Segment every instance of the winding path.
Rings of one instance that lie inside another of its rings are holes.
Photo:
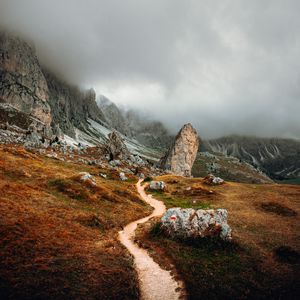
[[[121,242],[133,256],[135,260],[135,265],[138,275],[141,294],[141,298],[144,300],[175,300],[181,298],[181,289],[183,285],[181,282],[176,282],[169,271],[163,270],[148,254],[146,250],[141,248],[133,242],[134,233],[139,223],[144,223],[153,217],[162,215],[166,211],[166,207],[162,202],[155,199],[145,193],[144,188],[141,184],[141,180],[139,180],[136,186],[139,193],[143,200],[153,207],[154,209],[151,215],[133,222],[127,225],[124,230],[119,232],[119,239]]]

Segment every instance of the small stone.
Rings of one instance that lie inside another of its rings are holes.
[[[92,185],[96,185],[96,181],[95,180],[91,174],[87,172],[81,172],[79,173],[80,177],[80,180],[84,182],[89,181]]]
[[[120,172],[119,174],[120,178],[122,181],[126,181],[128,179],[125,174],[124,172]]]

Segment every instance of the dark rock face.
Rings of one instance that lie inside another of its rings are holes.
[[[107,150],[109,155],[109,159],[112,160],[120,159],[123,160],[127,159],[130,157],[130,153],[125,144],[122,138],[118,132],[116,131],[112,131],[108,136],[109,139],[107,145]]]
[[[101,124],[106,121],[104,115],[97,105],[95,100],[96,96],[94,90],[81,91],[78,87],[70,85],[57,77],[47,70],[43,70],[49,89],[49,103],[51,107],[53,119],[52,127],[59,125],[60,130],[64,133],[72,137],[75,137],[75,127],[85,131],[89,130],[88,129],[87,119],[89,118]]]
[[[206,141],[205,144],[206,149],[213,152],[220,153],[228,156],[232,156],[249,163],[265,172],[269,176],[273,179],[293,179],[300,178],[300,142],[296,140],[273,138],[264,138],[235,136],[230,136],[212,140]]]
[[[173,139],[173,138],[169,132],[161,122],[157,121],[146,120],[141,117],[138,113],[132,110],[126,112],[120,108],[114,103],[104,96],[100,95],[97,100],[97,104],[103,112],[108,125],[112,128],[120,132],[129,138],[135,139],[140,143],[148,147],[160,150],[163,149],[168,149]]]
[[[42,122],[47,126],[51,126],[55,135],[60,136],[64,133],[74,138],[75,136],[75,127],[85,132],[89,131],[88,118],[102,124],[106,121],[104,115],[97,105],[95,100],[96,96],[94,90],[81,91],[78,87],[68,84],[40,66],[36,55],[33,46],[21,39],[4,32],[0,32],[0,102],[10,104],[20,111],[36,118]]]
[[[191,176],[191,172],[194,162],[196,158],[199,146],[200,139],[196,131],[191,124],[185,124],[181,129],[177,135],[173,144],[169,150],[166,154],[161,160],[161,168],[168,170],[177,175],[184,176]]]
[[[16,37],[10,35],[4,32],[0,32],[0,102],[9,103],[21,111],[31,115],[38,119],[48,126],[51,122],[51,110],[48,102],[49,94],[47,83],[41,69],[34,50],[29,44]]]
[[[97,103],[99,107],[103,113],[107,122],[110,127],[120,132],[126,136],[128,137],[132,137],[132,133],[127,119],[125,117],[123,113],[117,106],[117,105],[101,94],[97,99]]]
[[[131,110],[126,113],[125,116],[130,128],[132,137],[134,138],[142,144],[151,148],[161,150],[165,150],[169,148],[173,141],[174,137],[161,122],[157,121],[145,120],[140,117],[137,112]]]

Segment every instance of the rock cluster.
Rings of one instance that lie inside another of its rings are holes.
[[[191,208],[184,209],[180,208],[172,208],[167,210],[167,211],[161,219],[162,223],[162,228],[164,232],[168,235],[172,237],[185,238],[194,238],[203,237],[218,236],[224,240],[231,240],[231,229],[227,223],[227,219],[228,215],[227,210],[223,209],[211,210],[213,209],[206,210],[198,209],[200,210],[195,210]]]
[[[198,135],[196,131],[191,124],[185,124],[181,129],[177,135],[173,144],[169,150],[164,157],[160,160],[160,165],[162,169],[169,170],[173,173],[177,175],[184,176],[191,176],[192,167],[196,158],[199,145],[199,139]]]

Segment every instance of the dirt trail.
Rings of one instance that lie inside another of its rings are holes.
[[[165,206],[162,202],[155,199],[145,193],[144,188],[141,184],[141,180],[140,179],[136,186],[139,193],[143,200],[152,206],[154,210],[151,215],[133,222],[127,225],[124,230],[119,232],[119,238],[121,242],[129,251],[134,256],[136,269],[138,273],[141,295],[142,300],[160,300],[171,299],[173,300],[180,299],[181,293],[180,288],[183,286],[181,282],[176,282],[169,271],[164,270],[148,255],[147,251],[141,248],[132,241],[137,224],[146,222],[151,218],[155,216],[161,216],[166,210]]]

